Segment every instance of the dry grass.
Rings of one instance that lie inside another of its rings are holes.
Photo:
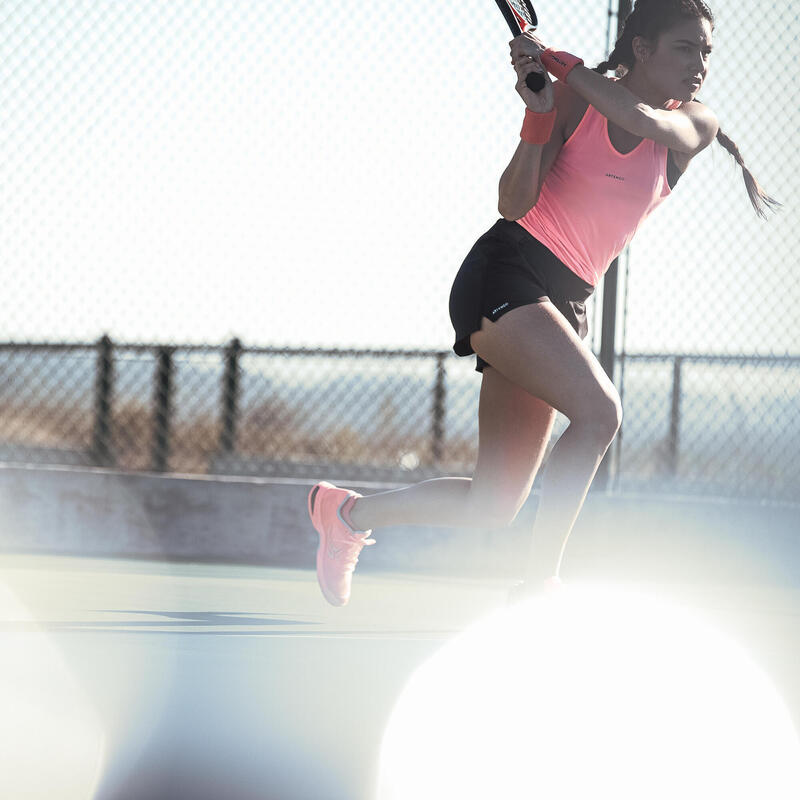
[[[372,434],[344,424],[320,432],[312,429],[300,412],[281,401],[265,401],[244,411],[236,432],[235,456],[252,463],[368,465],[405,469],[411,477],[415,468],[434,467],[431,436],[428,430],[409,433],[392,426],[390,418],[383,418],[384,427]],[[798,460],[790,470],[780,453],[749,447],[733,453],[709,446],[695,452],[691,442],[681,442],[677,475],[672,475],[667,441],[660,439],[623,448],[621,483],[686,486],[688,481],[700,491],[705,487],[722,494],[727,486],[738,493],[780,498],[797,496]],[[14,448],[15,459],[37,459],[32,451],[48,449],[74,452],[87,466],[96,463],[92,454],[94,416],[83,409],[60,404],[7,402],[0,405],[0,443]],[[221,420],[209,414],[175,415],[170,423],[168,470],[202,474],[214,471],[213,463],[220,454]],[[116,467],[128,470],[152,470],[154,465],[154,415],[152,409],[141,402],[119,402],[113,407],[111,425],[111,449]],[[439,469],[447,473],[469,474],[477,458],[477,437],[448,437]]]
[[[351,464],[370,463],[397,466],[402,463],[432,464],[432,446],[430,433],[408,434],[386,427],[377,436],[361,432],[345,424],[319,432],[310,429],[299,412],[280,401],[268,401],[249,408],[237,423],[235,453],[248,460]],[[0,411],[0,440],[20,448],[40,448],[85,451],[90,464],[94,430],[94,416],[76,407],[4,403]],[[208,472],[212,459],[220,453],[222,422],[208,413],[189,416],[176,415],[170,420],[169,469],[179,472]],[[121,402],[113,405],[111,421],[111,450],[115,457],[115,466],[123,469],[147,470],[153,467],[154,413],[145,403]],[[446,461],[458,465],[475,460],[476,442],[450,439],[447,443]]]
[[[0,440],[7,444],[24,447],[58,448],[56,447],[82,449],[91,443],[93,420],[83,409],[68,406],[61,404],[55,406],[40,402],[33,404],[19,404],[4,402],[0,407]]]

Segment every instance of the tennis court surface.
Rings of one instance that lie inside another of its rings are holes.
[[[0,580],[4,713],[0,729],[5,761],[2,796],[145,800],[149,798],[366,800],[375,796],[382,736],[397,699],[413,671],[458,633],[505,604],[508,582],[493,580],[423,578],[393,574],[356,574],[351,604],[341,610],[328,606],[320,595],[313,571],[146,561],[15,555],[4,557]],[[743,644],[771,677],[796,722],[800,719],[800,587],[682,587],[658,587],[701,609]]]

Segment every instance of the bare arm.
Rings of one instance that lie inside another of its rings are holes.
[[[540,188],[540,179],[542,156],[544,145],[526,143],[521,140],[509,164],[500,178],[498,211],[506,220],[516,220],[524,216],[536,203]]]
[[[635,135],[651,139],[676,151],[694,155],[713,141],[719,127],[716,117],[709,108],[698,102],[692,102],[672,111],[652,107],[642,101],[625,87],[588,68],[579,65],[573,68],[567,77],[567,84],[611,121]]]
[[[644,102],[618,81],[614,81],[582,65],[571,68],[566,80],[569,87],[615,124],[636,135],[653,140],[675,151],[694,155],[710,144],[715,137],[719,127],[716,117],[710,109],[698,102],[688,103],[673,111],[653,107]],[[524,57],[539,58],[546,45],[534,34],[528,33],[515,38],[511,43],[512,58],[520,60]]]
[[[563,145],[569,106],[565,99],[567,89],[560,81],[552,84],[557,116],[550,140],[545,145],[529,144],[521,140],[510,162],[500,178],[498,211],[504,218],[513,221],[525,216],[537,202],[540,190],[546,176],[556,159]]]

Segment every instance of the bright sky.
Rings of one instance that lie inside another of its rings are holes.
[[[107,332],[120,341],[222,342],[236,334],[247,344],[449,347],[453,340],[447,309],[451,281],[473,241],[497,219],[497,180],[516,147],[523,112],[508,55],[509,31],[492,0],[415,0],[379,5],[348,0],[299,6],[254,0],[68,1],[10,0],[0,20],[0,208],[4,231],[2,340],[91,340]],[[767,224],[751,211],[738,168],[718,145],[697,158],[676,191],[646,224],[631,248],[627,349],[797,352],[800,285],[795,276],[799,229],[795,200],[799,192],[797,67],[799,22],[792,3],[714,2],[717,26],[711,77],[699,96],[714,109],[761,183],[787,207]],[[596,63],[606,57],[607,4],[601,0],[537,3],[543,40]]]

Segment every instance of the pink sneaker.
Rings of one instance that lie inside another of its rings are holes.
[[[317,573],[319,585],[325,599],[334,606],[344,606],[349,601],[352,577],[360,552],[364,546],[374,544],[376,540],[367,538],[371,531],[353,531],[341,516],[341,508],[351,496],[362,497],[359,493],[336,487],[326,480],[313,486],[308,496],[308,509],[311,520],[320,537],[320,543],[317,552]]]

